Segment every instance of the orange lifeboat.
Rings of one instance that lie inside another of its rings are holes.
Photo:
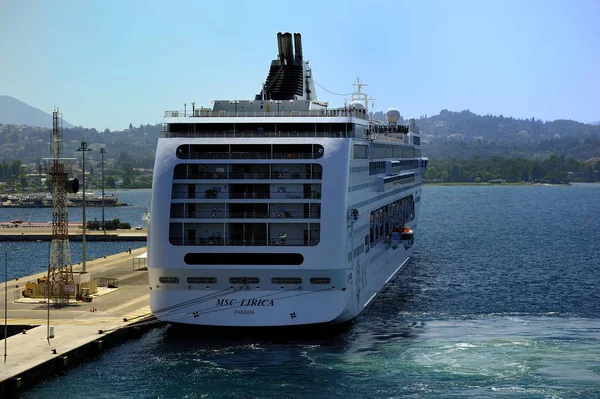
[[[408,227],[404,227],[402,233],[402,241],[412,241],[414,238],[414,234],[413,230]]]

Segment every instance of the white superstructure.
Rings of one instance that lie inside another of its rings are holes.
[[[157,318],[170,322],[220,326],[281,326],[344,322],[358,315],[411,256],[421,196],[421,177],[428,160],[421,156],[419,132],[412,119],[409,127],[398,125],[399,113],[388,111],[388,123],[370,121],[366,94],[361,92],[362,84],[357,80],[357,92],[350,106],[332,108],[326,103],[317,101],[310,67],[303,59],[300,35],[285,33],[278,35],[279,57],[272,62],[270,72],[261,92],[254,100],[214,101],[212,108],[195,107],[165,113],[165,130],[158,144],[154,172],[148,257],[151,309]]]

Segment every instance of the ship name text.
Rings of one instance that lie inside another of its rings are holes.
[[[274,306],[274,300],[264,299],[242,299],[241,302],[236,299],[218,299],[216,302],[216,306],[223,307],[229,306],[230,307],[236,306],[241,307],[270,307]]]

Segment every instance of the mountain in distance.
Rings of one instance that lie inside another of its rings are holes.
[[[524,141],[529,142],[542,139],[571,137],[584,138],[593,136],[597,139],[600,135],[600,123],[582,123],[577,121],[560,119],[552,121],[543,121],[539,119],[531,118],[520,119],[501,115],[479,115],[467,110],[455,112],[443,108],[438,115],[428,116],[424,115],[416,118],[416,123],[420,128],[421,134],[432,139],[447,138],[460,141],[481,140],[493,140],[497,142],[508,141],[515,143]],[[380,111],[373,114],[373,119],[385,121],[385,114]],[[399,123],[406,124],[406,120],[401,116]]]
[[[479,115],[466,110],[455,112],[444,109],[438,115],[428,116],[424,115],[415,119],[420,129],[423,151],[430,157],[434,159],[451,158],[462,159],[474,157],[486,158],[495,155],[525,157],[542,159],[553,153],[577,159],[587,159],[600,157],[600,125],[587,124],[571,120],[544,121],[533,118],[518,119],[501,115]],[[385,115],[382,111],[373,113],[373,119],[385,121]],[[399,124],[407,124],[406,120],[401,117]]]
[[[594,125],[600,125],[600,121],[596,121],[598,122],[592,122],[589,124]]]
[[[0,95],[0,124],[25,125],[48,128],[52,128],[52,115],[45,112],[37,108],[31,106],[17,99],[7,95]],[[74,127],[66,121],[62,121],[65,128],[69,128]]]

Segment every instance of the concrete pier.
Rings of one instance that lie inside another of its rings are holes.
[[[152,328],[142,322],[150,320],[149,295],[147,269],[134,269],[133,258],[146,252],[144,247],[128,253],[122,253],[87,262],[87,269],[93,278],[104,277],[118,279],[118,289],[108,294],[96,297],[90,302],[75,302],[61,308],[50,307],[50,325],[54,331],[54,337],[47,340],[47,305],[34,300],[29,303],[15,302],[27,281],[33,281],[46,274],[42,273],[8,281],[8,325],[10,329],[7,341],[7,355],[4,359],[4,340],[0,341],[0,397],[6,397],[31,386],[41,379],[55,374],[97,355],[107,348],[117,344],[125,339],[139,335],[143,329]],[[3,336],[4,316],[4,303],[2,303],[0,314]],[[0,286],[0,299],[4,302],[4,282]]]

